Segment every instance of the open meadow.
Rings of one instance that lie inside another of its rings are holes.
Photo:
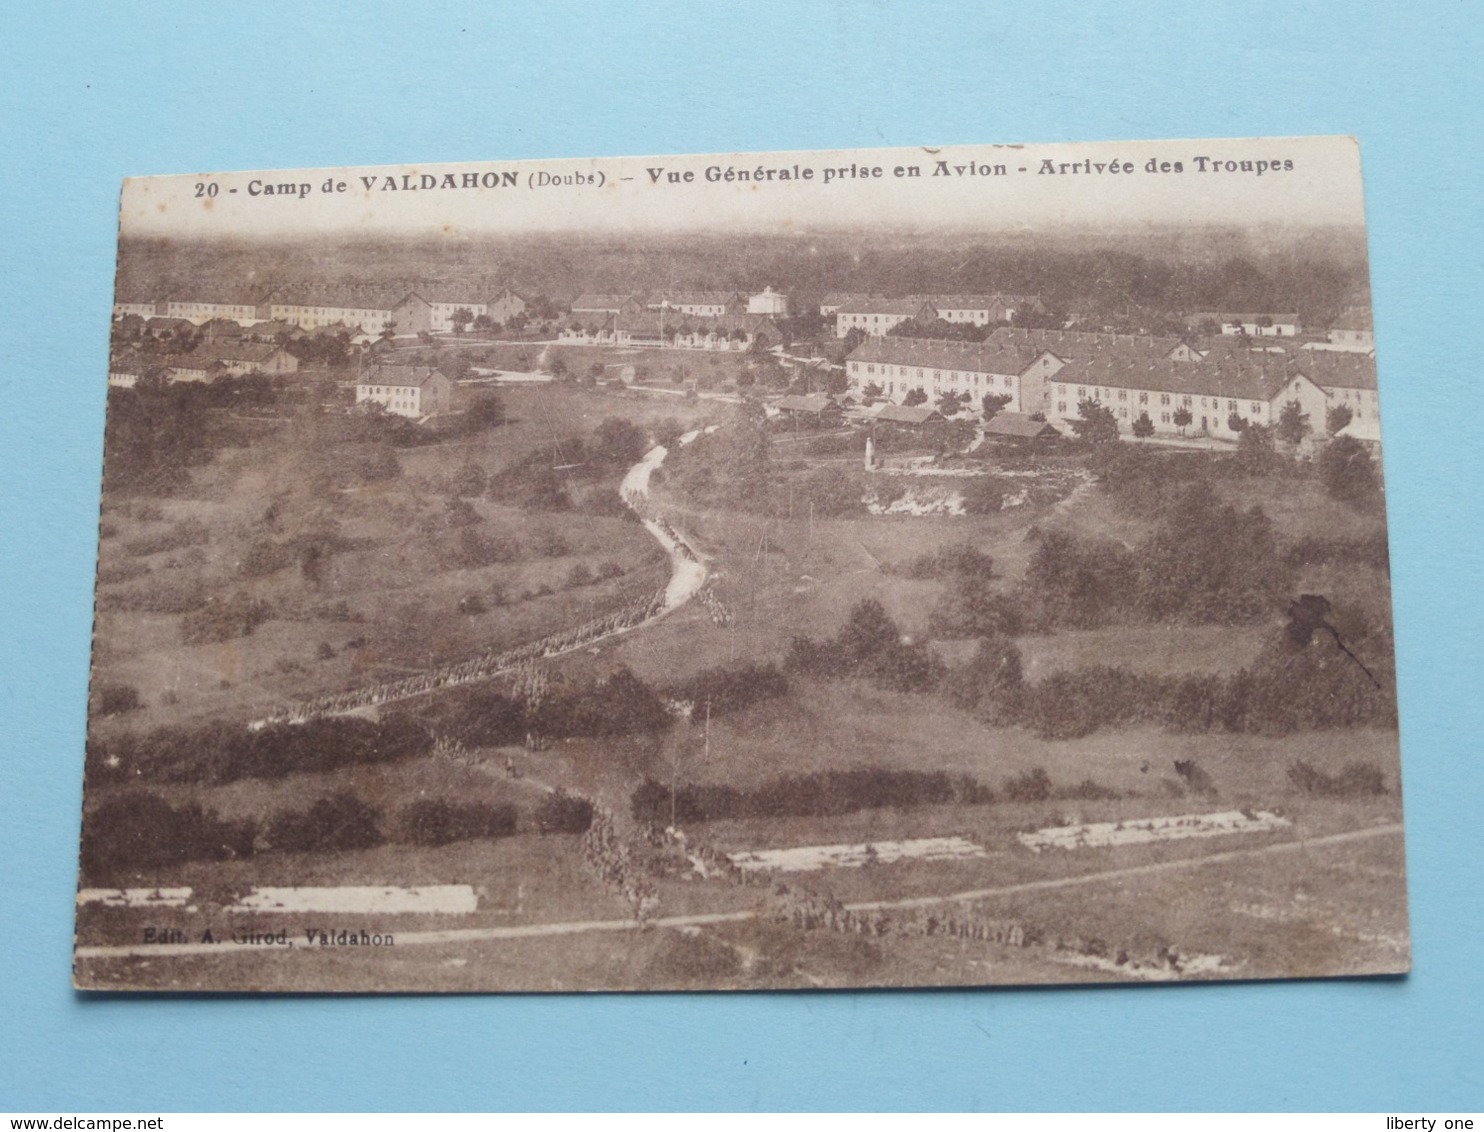
[[[739,408],[559,383],[502,389],[504,423],[401,446],[316,416],[296,417],[217,452],[171,491],[106,497],[94,685],[134,688],[136,699],[93,717],[84,870],[77,971],[84,986],[289,990],[366,983],[427,990],[825,986],[1250,978],[1398,971],[1408,963],[1399,768],[1389,663],[1389,604],[1379,511],[1337,507],[1312,479],[1238,476],[1217,457],[1108,468],[1073,446],[1036,461],[980,458],[987,472],[1021,484],[971,514],[871,514],[862,503],[902,479],[805,444],[775,445]],[[701,588],[628,628],[527,660],[498,676],[248,732],[244,724],[289,701],[379,684],[551,636],[653,593],[690,560]],[[458,909],[394,912],[330,898],[368,888],[417,898],[447,888],[466,895]],[[1328,593],[1334,633],[1293,640],[1294,598]],[[655,442],[669,442],[644,499],[619,500],[619,478]],[[743,870],[748,855],[779,851],[825,862],[795,871]],[[121,816],[152,806],[163,834],[142,840]],[[1246,538],[1252,570],[1229,565],[1228,531]],[[1158,497],[1141,495],[1151,467],[1167,482]],[[282,891],[300,903],[274,910],[266,893]]]

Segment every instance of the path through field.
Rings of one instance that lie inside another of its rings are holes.
[[[1247,849],[1230,850],[1207,855],[1091,873],[945,894],[846,904],[845,909],[858,912],[921,908],[1108,882],[1269,855],[1295,853],[1384,836],[1401,836],[1404,828],[1399,822],[1380,826]],[[757,911],[748,910],[658,917],[642,924],[636,919],[576,921],[515,926],[395,932],[395,947],[437,945],[563,936],[599,932],[637,931],[646,926],[680,928],[742,922],[757,919]],[[232,942],[105,946],[87,946],[76,948],[77,959],[98,959],[203,955],[224,956],[257,951],[316,947],[315,942],[289,937],[287,945]]]
[[[704,585],[709,574],[705,563],[666,519],[653,513],[648,505],[650,476],[668,455],[668,448],[656,445],[625,475],[619,489],[625,504],[639,514],[645,528],[662,545],[671,559],[671,575],[661,600],[647,609],[642,617],[617,623],[618,615],[574,628],[569,632],[552,634],[522,649],[538,649],[540,657],[545,659],[588,648],[603,640],[646,627],[691,599]],[[347,715],[461,685],[483,682],[516,668],[526,657],[517,656],[521,650],[514,650],[508,661],[499,657],[457,662],[394,681],[364,686],[304,702],[249,724],[253,731],[275,722],[301,723],[320,716]],[[679,442],[682,446],[704,434],[701,429],[683,435]]]

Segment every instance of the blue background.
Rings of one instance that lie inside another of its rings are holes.
[[[1480,482],[1481,80],[1478,10],[1469,4],[1057,3],[630,3],[607,5],[322,5],[307,16],[288,4],[6,5],[0,21],[0,863],[0,1109],[788,1108],[1405,1109],[1481,1107],[1481,711]],[[1311,134],[1355,133],[1363,146],[1386,431],[1416,972],[1409,980],[1084,990],[703,996],[80,1000],[69,990],[69,957],[117,192],[124,175],[393,162],[954,143]]]

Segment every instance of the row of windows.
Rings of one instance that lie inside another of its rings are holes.
[[[1214,397],[1201,397],[1199,407],[1220,410],[1222,399]],[[1179,395],[1178,402],[1182,407],[1194,408],[1194,398],[1190,395]],[[1225,404],[1227,412],[1239,412],[1239,405],[1236,400],[1228,399]],[[1159,395],[1159,404],[1170,405],[1174,402],[1171,394],[1163,393]],[[1250,411],[1255,415],[1261,414],[1263,407],[1262,402],[1250,402]],[[1146,391],[1139,391],[1137,401],[1141,404],[1149,404],[1150,394]],[[1089,398],[1088,387],[1077,387],[1077,396],[1080,401]],[[1128,400],[1129,390],[1119,389],[1116,393],[1117,401],[1124,402]],[[1061,396],[1067,396],[1069,387],[1058,385],[1058,391]],[[1102,398],[1111,399],[1112,391],[1106,388],[1101,390]],[[1099,388],[1093,387],[1090,395],[1096,399],[1099,395]]]
[[[972,372],[948,371],[947,378],[952,382],[957,382],[961,379],[970,380],[976,385],[980,384],[982,377],[986,385],[994,385],[995,376]],[[936,384],[944,379],[944,371],[934,369],[931,373],[931,380]],[[1015,377],[1005,374],[1002,378],[1002,385],[1008,389],[1014,387]],[[914,367],[896,366],[898,375],[905,377],[910,375]],[[880,374],[884,377],[890,375],[893,367],[883,363],[880,367]],[[927,379],[927,371],[921,367],[916,367],[916,378],[923,380]],[[876,374],[877,368],[875,364],[865,364],[865,372],[870,375]],[[859,375],[860,363],[852,363],[852,369]]]

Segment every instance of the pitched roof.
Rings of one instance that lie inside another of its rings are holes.
[[[654,311],[644,311],[632,313],[620,313],[613,318],[614,329],[619,332],[651,335],[672,334],[693,329],[696,320],[684,314],[670,314]]]
[[[625,305],[637,298],[632,294],[617,294],[585,293],[572,300],[571,311],[604,311],[617,312]]]
[[[276,336],[280,334],[294,334],[300,330],[297,324],[282,320],[267,320],[253,324],[244,330],[247,335],[260,337],[264,335]]]
[[[1051,380],[1059,384],[1141,390],[1186,395],[1269,402],[1283,389],[1291,375],[1288,358],[1281,355],[1257,355],[1249,361],[1225,361],[1212,365],[1164,361],[1152,363],[1116,356],[1070,360]]]
[[[1305,351],[1303,357],[1295,359],[1291,367],[1293,371],[1300,372],[1322,388],[1377,390],[1377,371],[1375,358],[1368,354],[1331,351]]]
[[[986,336],[985,342],[1021,343],[1032,345],[1049,351],[1064,359],[1106,356],[1116,353],[1152,361],[1165,360],[1177,352],[1201,353],[1183,337],[1124,334],[1105,332],[1000,327],[993,330]]]
[[[931,306],[920,297],[892,299],[877,298],[855,299],[840,307],[840,313],[851,314],[896,314],[914,316],[921,312],[924,306]]]
[[[849,355],[847,361],[859,361],[947,370],[999,374],[1022,374],[1043,351],[1032,346],[990,340],[980,343],[949,340],[887,336],[866,340]]]
[[[285,290],[273,295],[273,303],[281,305],[381,311],[390,311],[416,293],[404,286],[390,285],[366,285],[352,286],[311,285],[291,290]]]
[[[261,364],[280,351],[280,347],[272,343],[234,342],[203,343],[188,356],[206,365],[217,363],[232,363]]]
[[[792,395],[781,398],[776,402],[776,407],[781,410],[790,412],[821,413],[839,408],[829,396],[821,395]]]
[[[273,293],[270,288],[261,285],[251,286],[214,286],[208,283],[203,285],[192,284],[189,292],[171,292],[168,301],[220,305],[255,306],[267,300]]]
[[[1039,295],[1029,294],[1015,294],[1004,292],[994,292],[986,294],[947,294],[926,296],[927,301],[937,309],[951,309],[988,310],[997,307],[1012,307],[1024,305],[1042,306]]]
[[[737,291],[697,291],[695,292],[683,292],[663,293],[649,297],[648,305],[655,306],[666,303],[672,306],[691,305],[726,305],[738,300],[742,297]]]
[[[1299,324],[1299,316],[1297,312],[1224,312],[1219,316],[1222,322],[1230,324],[1259,323],[1264,319],[1270,319],[1273,323],[1290,324]]]
[[[987,435],[992,435],[1022,438],[1036,438],[1048,436],[1059,436],[1060,432],[1047,422],[1034,420],[1028,415],[1005,410],[1001,410],[984,425],[984,430]]]
[[[910,407],[888,403],[883,403],[874,410],[874,418],[879,421],[912,424],[923,424],[935,418],[942,419],[942,415],[933,406],[923,405]]]
[[[1331,329],[1366,330],[1373,330],[1372,308],[1369,306],[1353,305],[1346,308],[1338,315],[1332,324]]]

